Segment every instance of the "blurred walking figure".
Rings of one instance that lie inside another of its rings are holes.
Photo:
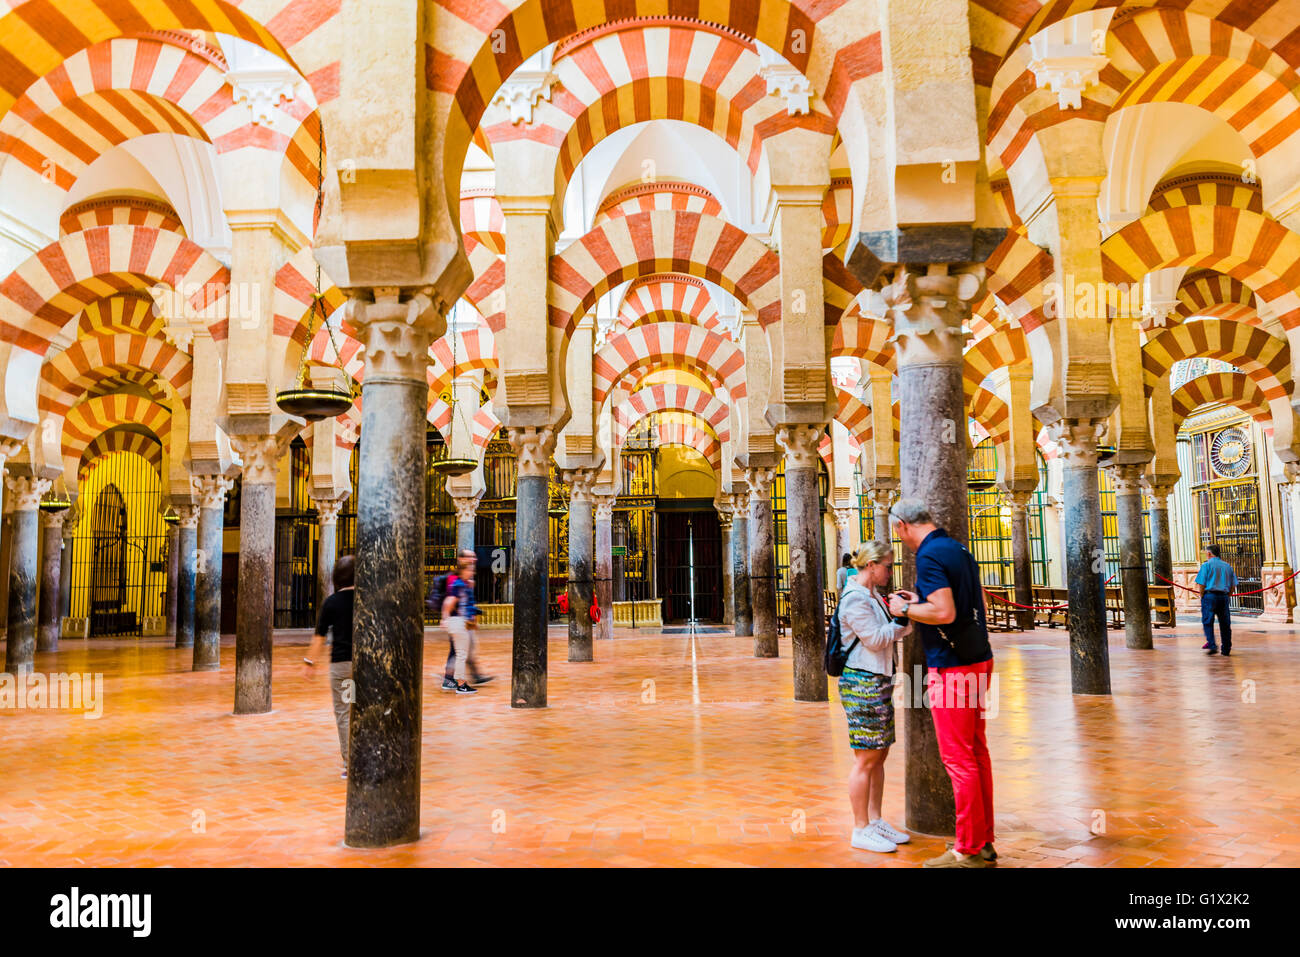
[[[322,604],[316,629],[305,661],[307,677],[315,676],[314,666],[323,649],[323,642],[329,637],[331,644],[331,658],[329,667],[330,683],[339,742],[343,763],[342,778],[347,776],[351,705],[354,698],[352,679],[353,675],[352,646],[355,582],[355,560],[353,556],[344,556],[336,562],[332,572],[334,591]]]
[[[476,559],[473,551],[462,551],[458,560],[458,570],[456,576],[448,580],[446,596],[443,601],[442,620],[453,642],[454,654],[454,680],[456,694],[473,694],[478,690],[467,682],[468,662],[476,658],[477,630],[477,610],[474,599],[474,584],[476,569]],[[491,680],[476,677],[476,681]]]
[[[1223,656],[1230,656],[1232,643],[1229,602],[1230,593],[1237,586],[1237,578],[1231,566],[1221,558],[1220,546],[1214,544],[1207,546],[1205,562],[1200,566],[1195,581],[1200,586],[1202,621],[1206,641],[1203,647],[1209,657],[1219,653],[1215,643],[1214,620],[1218,618],[1220,628]]]
[[[447,618],[445,609],[447,597],[453,595],[453,587],[460,578],[458,571],[467,564],[472,571],[470,578],[470,603],[473,608],[474,626],[476,630],[477,606],[473,603],[474,595],[474,575],[477,565],[477,554],[471,549],[462,549],[458,554],[456,571],[445,576],[441,591],[442,597],[438,603],[441,620],[446,626]],[[449,651],[445,666],[442,690],[452,692],[458,691],[458,683],[455,677],[456,651],[455,634],[448,626]],[[474,686],[489,683],[495,676],[482,674],[477,657],[477,638],[475,633],[467,658],[468,673],[474,677],[469,683]]]
[[[842,558],[842,566],[837,570],[836,581],[836,589],[837,595],[843,595],[847,583],[856,573],[854,566],[854,556],[849,553],[845,553]]]

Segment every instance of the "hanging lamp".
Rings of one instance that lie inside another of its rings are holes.
[[[169,504],[162,516],[164,522],[169,526],[174,526],[178,524],[179,520],[179,516],[173,507]]]
[[[65,511],[71,507],[72,503],[66,489],[65,481],[60,477],[52,488],[38,504],[39,510],[48,513],[56,513]]]
[[[431,467],[436,473],[450,477],[464,476],[474,471],[478,464],[475,458],[455,457],[451,454],[451,445],[447,443],[448,457],[432,462]],[[451,370],[450,418],[451,436],[454,441],[457,412],[461,404],[456,395],[456,373],[458,362],[458,347],[459,337],[453,325],[451,332],[452,337],[453,359]],[[460,411],[460,421],[463,428],[463,434],[471,435],[462,410]]]
[[[321,267],[317,264],[311,316],[294,387],[276,393],[277,406],[286,413],[313,422],[341,415],[351,407],[354,400],[354,390],[352,381],[343,368],[341,355],[326,313],[322,288]],[[307,361],[318,312],[327,333],[337,361],[335,383],[321,387],[306,384]],[[315,219],[318,224],[323,207],[323,122],[318,131],[318,184]]]

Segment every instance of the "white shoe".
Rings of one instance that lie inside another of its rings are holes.
[[[869,827],[896,845],[910,843],[911,835],[895,828],[882,818],[870,823]]]
[[[870,826],[860,829],[854,828],[851,844],[854,848],[882,853],[896,852],[896,844]]]

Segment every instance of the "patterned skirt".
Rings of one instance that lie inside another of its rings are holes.
[[[895,742],[895,721],[892,700],[892,677],[853,669],[845,668],[839,680],[839,693],[848,721],[851,748],[855,750],[887,748]]]

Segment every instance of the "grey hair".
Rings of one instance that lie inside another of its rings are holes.
[[[896,502],[890,510],[890,516],[895,520],[909,524],[928,524],[933,522],[931,513],[925,503],[918,499],[912,498],[904,498]]]

